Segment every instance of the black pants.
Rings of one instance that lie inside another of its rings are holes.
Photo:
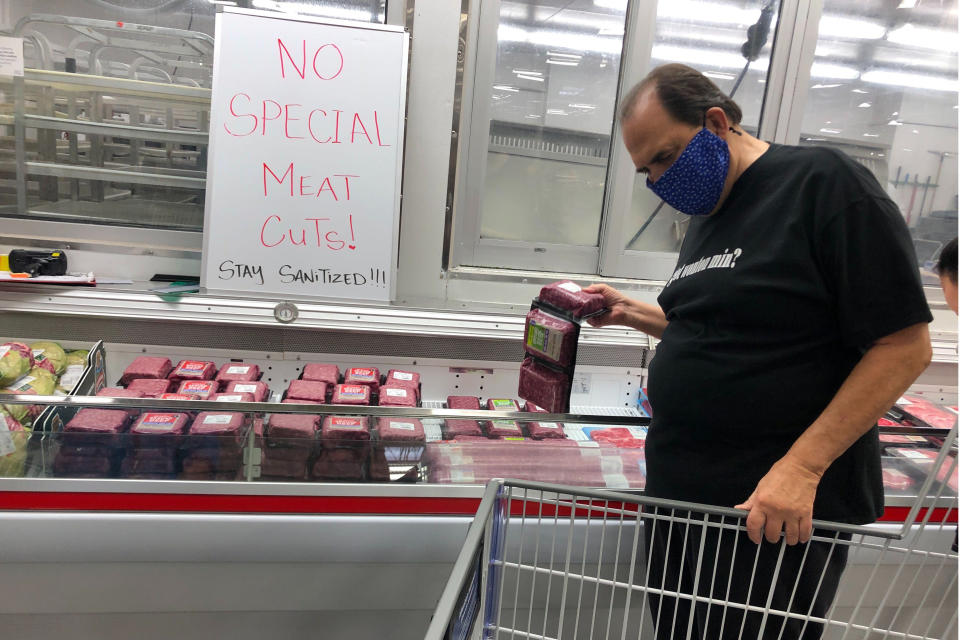
[[[825,617],[835,597],[838,584],[847,561],[848,546],[842,543],[812,541],[804,545],[789,546],[764,542],[758,547],[742,532],[718,528],[721,518],[710,516],[708,525],[703,524],[704,515],[660,509],[648,513],[691,519],[699,525],[643,518],[649,573],[645,583],[650,588],[692,595],[695,583],[697,595],[724,601],[720,603],[697,603],[691,612],[691,600],[672,596],[647,593],[657,640],[688,638],[711,640],[757,639],[816,640],[822,636],[824,625],[790,618],[772,613],[750,612],[724,603],[747,603],[764,608],[769,604],[771,610]],[[840,541],[849,539],[849,535],[815,530],[813,535]],[[734,525],[740,522],[727,518],[725,524]]]

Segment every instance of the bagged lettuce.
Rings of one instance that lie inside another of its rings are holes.
[[[32,351],[27,344],[16,342],[8,342],[0,345],[0,387],[5,387],[22,377],[34,367],[34,361]]]
[[[35,361],[35,366],[39,366],[46,369],[56,375],[60,375],[65,371],[67,364],[67,354],[61,346],[55,342],[45,341],[34,342],[30,345]]]
[[[27,449],[27,442],[31,431],[26,428],[8,412],[0,407],[0,477],[20,477],[24,475],[24,471]]]

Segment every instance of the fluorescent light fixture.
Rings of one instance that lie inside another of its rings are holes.
[[[870,40],[882,38],[886,32],[886,28],[882,24],[857,18],[853,18],[834,15],[822,15],[819,25],[819,36],[845,39]]]
[[[564,110],[562,109],[547,109],[545,114],[552,115],[560,115],[564,116],[569,114]]]
[[[547,59],[546,62],[548,64],[564,66],[579,66],[579,61],[563,60]]]
[[[526,114],[528,115],[523,116],[528,119],[538,119],[542,117],[538,114]]]
[[[849,66],[818,62],[814,62],[811,67],[811,77],[826,79],[835,79],[850,80],[858,78],[861,73],[855,68]]]
[[[895,120],[891,120],[887,123],[889,127],[890,126],[902,126],[903,124],[902,122]]]
[[[259,9],[267,9],[289,13],[313,15],[337,19],[371,22],[374,16],[370,11],[356,8],[332,6],[321,6],[298,2],[280,2],[276,0],[253,0],[252,7]]]
[[[519,88],[514,87],[509,85],[493,85],[493,89],[502,91],[513,92],[519,92]]]
[[[715,2],[704,2],[696,0],[671,0],[657,3],[657,20],[668,19],[675,19],[680,21],[722,25],[747,26],[756,23],[760,15],[760,9],[745,9],[734,4]]]
[[[517,75],[522,74],[534,76],[543,76],[542,72],[533,70],[516,69],[512,69],[512,73],[517,74]]]
[[[958,35],[957,30],[937,29],[922,27],[917,27],[911,24],[907,24],[888,33],[887,38],[888,42],[920,48],[942,51],[958,51]]]
[[[936,76],[880,69],[874,69],[863,73],[861,78],[864,82],[885,85],[937,91],[954,92],[958,91],[957,77]]]
[[[546,55],[550,57],[559,58],[567,58],[571,59],[578,60],[582,59],[582,54],[576,54],[556,52],[548,50]]]
[[[819,130],[821,133],[832,134],[840,134],[841,130],[832,129],[828,128],[822,128]]]
[[[590,104],[574,103],[570,103],[572,104],[568,104],[568,107],[577,109],[586,110],[592,110],[596,109],[596,105]]]
[[[862,135],[865,137],[879,137],[879,134],[865,133]]]
[[[209,3],[214,5],[231,6],[237,6],[237,2],[230,0],[208,0]]]
[[[858,108],[868,108],[872,107],[872,104],[868,102],[863,102],[858,105]]]
[[[720,72],[707,71],[702,73],[705,76],[713,79],[724,80],[732,80],[736,78],[736,74]]]
[[[810,89],[827,89],[839,87],[844,85],[838,84],[814,84]]]
[[[627,0],[594,0],[593,2],[594,6],[607,9],[612,9],[625,11],[627,6]]]
[[[851,90],[853,93],[862,94],[867,94],[870,92],[860,89],[856,88]]]
[[[919,134],[919,131],[916,129],[915,129],[911,131],[913,132],[911,133],[915,134]]]
[[[917,0],[901,0],[901,1],[897,8],[900,9],[910,9],[915,8]]]
[[[528,75],[524,74],[517,74],[517,77],[523,79],[539,82],[544,82],[544,78],[537,76]]]

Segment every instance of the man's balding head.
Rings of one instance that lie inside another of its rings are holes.
[[[704,112],[713,107],[720,107],[725,113],[731,125],[739,125],[742,118],[742,112],[739,106],[716,86],[711,80],[695,69],[681,64],[666,64],[656,68],[629,91],[622,101],[619,113],[621,125],[633,115],[642,97],[652,90],[667,114],[680,123],[698,127],[703,124]]]

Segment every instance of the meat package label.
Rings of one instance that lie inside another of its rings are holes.
[[[207,424],[226,425],[231,423],[233,416],[226,414],[222,414],[218,415],[209,415],[204,418],[203,424]]]
[[[208,393],[214,391],[214,382],[206,381],[196,381],[187,383],[182,387],[181,391],[187,393]]]
[[[4,356],[10,351],[11,347],[8,345],[3,345],[5,346],[0,346],[0,359]]]
[[[187,400],[196,400],[193,396],[177,393],[165,393],[160,396],[160,399]]]
[[[143,416],[138,424],[138,430],[157,431],[168,431],[170,427],[177,419],[177,415],[169,414],[146,413]]]
[[[515,422],[506,420],[494,420],[492,422],[494,426],[500,429],[506,429],[520,431],[519,425]]]
[[[237,384],[233,386],[233,391],[240,393],[256,393],[257,389],[257,385],[253,384]]]
[[[362,429],[363,425],[359,419],[345,418],[333,418],[330,425],[339,429]]]
[[[494,410],[515,410],[516,408],[515,404],[513,400],[503,399],[492,399],[491,402],[493,406]]]
[[[227,368],[225,373],[231,375],[235,375],[244,374],[248,373],[251,367],[249,366],[231,366]]]
[[[216,398],[216,401],[221,402],[219,401],[226,402],[240,402],[243,400],[241,395],[221,395]]]
[[[33,376],[24,376],[16,381],[8,387],[9,390],[17,392],[23,391],[27,391],[31,389],[31,383],[37,379]]]
[[[393,429],[413,431],[415,430],[415,424],[411,423],[401,422],[390,422],[388,427]]]
[[[559,429],[560,427],[559,423],[539,422],[541,423],[537,423],[540,428],[547,429]]]
[[[558,285],[561,288],[573,293],[578,293],[582,291],[581,287],[574,283],[570,282],[565,282]]]
[[[206,367],[208,363],[195,361],[183,361],[177,368],[176,373],[179,375],[200,375]]]
[[[527,346],[536,351],[545,355],[554,360],[559,360],[562,349],[563,334],[558,331],[552,331],[546,327],[535,322],[531,321],[528,326],[527,341]]]
[[[35,361],[41,362],[47,359],[44,355],[45,349],[34,349],[32,351]]]
[[[413,374],[406,372],[394,372],[392,377],[397,380],[412,381],[413,379]]]
[[[369,380],[372,381],[374,380],[374,372],[370,369],[355,368],[350,370],[349,376],[353,379]]]
[[[931,458],[927,455],[921,452],[912,450],[900,449],[899,448],[898,453],[904,457],[916,460],[930,460]]]
[[[341,386],[338,394],[340,398],[357,399],[361,399],[366,397],[367,388],[363,386]]]
[[[389,388],[385,390],[388,397],[400,397],[405,398],[407,397],[407,393],[406,389],[401,389]]]

